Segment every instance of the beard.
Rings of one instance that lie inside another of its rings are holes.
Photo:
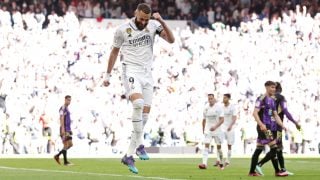
[[[139,30],[143,30],[147,25],[148,24],[143,25],[141,22],[137,21],[137,18],[135,18],[135,22],[134,20],[136,26]]]

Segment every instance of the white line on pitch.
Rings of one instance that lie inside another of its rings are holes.
[[[11,170],[21,170],[25,171],[42,172],[48,172],[57,173],[76,174],[87,175],[104,176],[122,177],[138,178],[143,179],[152,179],[165,180],[169,180],[168,178],[156,177],[139,176],[137,175],[128,175],[112,174],[102,173],[84,172],[71,171],[59,170],[52,170],[42,169],[24,168],[16,168],[12,167],[0,166],[0,169]],[[181,179],[171,179],[174,180],[183,180]]]

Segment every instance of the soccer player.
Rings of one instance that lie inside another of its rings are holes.
[[[62,153],[64,160],[64,165],[67,166],[74,165],[68,161],[67,158],[67,150],[73,146],[72,140],[71,121],[70,112],[68,108],[71,102],[71,97],[70,95],[66,95],[64,105],[59,109],[60,121],[60,134],[63,144],[63,148],[59,153],[54,156],[54,158],[58,164],[61,164],[60,161],[59,157]]]
[[[135,16],[130,21],[123,24],[117,28],[114,36],[113,47],[110,54],[108,62],[107,73],[104,82],[104,86],[109,86],[110,82],[111,72],[116,61],[118,55],[121,47],[121,52],[123,76],[122,80],[125,87],[127,96],[132,104],[133,110],[132,117],[133,131],[131,137],[131,141],[127,153],[121,160],[123,164],[127,165],[130,171],[134,173],[138,173],[138,170],[135,166],[133,157],[134,153],[142,160],[148,160],[149,158],[142,143],[143,131],[144,125],[146,124],[151,107],[153,91],[152,65],[153,59],[153,46],[156,34],[158,35],[169,43],[173,43],[175,40],[173,34],[159,13],[152,13],[149,5],[145,3],[140,3],[135,11]]]
[[[222,170],[224,167],[222,162],[223,158],[223,154],[221,149],[221,145],[223,140],[223,133],[221,129],[221,125],[223,124],[224,119],[223,108],[217,104],[213,94],[208,94],[208,106],[204,109],[202,125],[202,128],[204,136],[204,143],[205,147],[203,150],[203,154],[202,163],[197,166],[201,169],[206,169],[207,167],[207,163],[209,151],[209,147],[212,140],[213,138],[217,146],[217,158],[219,162],[219,168]]]
[[[222,124],[222,128],[224,135],[224,137],[227,141],[228,150],[227,157],[225,162],[225,166],[228,166],[230,163],[232,151],[232,145],[234,144],[235,138],[234,125],[236,121],[237,117],[237,114],[236,109],[234,105],[230,104],[230,100],[231,96],[229,93],[223,95],[223,101],[224,107],[223,105],[224,119],[224,123]],[[217,161],[216,165],[220,164],[221,163]]]
[[[265,161],[271,160],[275,170],[275,175],[281,177],[289,175],[285,172],[281,172],[278,166],[278,163],[276,159],[277,145],[277,141],[276,137],[277,133],[277,123],[280,127],[284,128],[283,124],[277,112],[276,108],[275,101],[272,97],[275,93],[276,87],[276,83],[272,81],[265,82],[266,93],[257,98],[253,114],[254,118],[257,123],[257,129],[258,135],[256,148],[252,156],[250,169],[249,176],[261,176],[261,174],[257,173],[255,170],[258,162],[259,156],[263,150],[265,145],[268,145],[270,148],[270,153]]]
[[[285,97],[281,94],[282,90],[281,84],[278,82],[276,82],[276,91],[275,98],[276,108],[278,112],[278,114],[282,122],[283,122],[284,116],[285,114],[289,120],[295,124],[297,129],[299,130],[300,128],[300,126],[298,122],[294,120],[287,108],[287,105]],[[284,161],[283,152],[282,132],[282,130],[281,126],[277,126],[277,158],[282,172],[286,172],[288,175],[292,175],[294,174],[286,170]],[[270,156],[270,152],[268,152],[264,158],[260,161],[259,162],[256,168],[256,170],[258,173],[263,175],[263,172],[261,168],[266,161],[268,156]]]

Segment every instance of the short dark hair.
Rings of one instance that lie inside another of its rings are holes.
[[[146,3],[140,3],[139,5],[138,3],[137,10],[140,11],[141,11],[146,14],[151,14],[151,7]]]
[[[213,96],[214,98],[214,94],[210,93],[209,92],[208,96]]]
[[[280,83],[281,82],[276,82],[276,91],[277,93],[281,93],[282,91],[282,87]]]
[[[72,97],[70,95],[66,95],[65,98],[66,99],[68,99]]]
[[[276,86],[276,83],[272,81],[268,80],[270,81],[266,81],[264,85],[265,87],[272,86],[272,85]]]
[[[230,99],[231,98],[231,94],[230,93],[227,93],[223,95],[227,97]]]

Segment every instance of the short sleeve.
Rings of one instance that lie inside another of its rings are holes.
[[[219,111],[218,114],[219,112],[218,117],[224,117],[224,111],[222,107],[222,106],[219,107]]]
[[[206,115],[208,110],[206,107],[203,112],[203,119],[206,119]]]
[[[61,107],[59,110],[59,115],[62,116],[64,115],[64,109],[65,111],[64,107]]]
[[[113,47],[120,48],[122,45],[124,41],[123,35],[120,29],[118,28],[115,33],[114,35],[113,46]]]
[[[163,30],[163,26],[157,21],[155,19],[154,23],[156,31],[156,34],[160,35],[160,34]]]
[[[260,97],[258,98],[257,99],[255,103],[255,108],[260,109],[261,109],[262,103],[262,101]]]

